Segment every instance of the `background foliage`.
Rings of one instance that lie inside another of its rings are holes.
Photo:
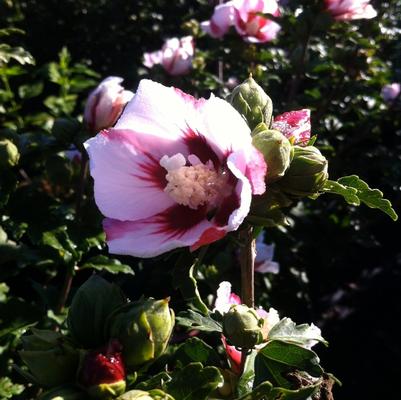
[[[79,163],[65,156],[72,144],[79,148],[85,135],[80,124],[84,101],[88,93],[103,76],[116,75],[125,77],[125,87],[134,90],[139,79],[145,76],[205,96],[212,90],[224,97],[229,91],[225,83],[231,76],[243,81],[250,71],[273,99],[276,113],[304,107],[312,109],[313,132],[318,135],[317,145],[330,161],[331,179],[354,172],[372,186],[380,188],[398,211],[401,205],[401,129],[400,104],[385,104],[379,94],[383,85],[401,80],[401,1],[373,1],[380,15],[376,19],[331,25],[323,16],[316,18],[320,1],[288,1],[281,19],[282,30],[276,42],[256,46],[244,43],[235,34],[222,41],[203,36],[196,37],[197,52],[193,72],[184,78],[170,78],[161,69],[147,70],[141,64],[143,52],[159,49],[165,38],[198,33],[195,22],[210,18],[214,3],[204,0],[150,1],[102,0],[65,0],[62,6],[55,0],[7,1],[0,7],[0,71],[0,138],[7,138],[17,146],[21,158],[15,166],[0,165],[0,374],[0,398],[31,398],[36,394],[10,366],[21,363],[16,351],[18,339],[27,327],[39,320],[39,327],[62,326],[65,317],[63,305],[69,304],[72,294],[95,269],[120,284],[132,300],[142,294],[160,297],[170,295],[175,308],[183,307],[171,276],[175,255],[148,261],[109,256],[105,248],[100,216],[93,202],[90,183],[83,187],[83,202],[77,206],[77,194],[80,190]],[[322,362],[342,380],[344,387],[336,389],[339,398],[393,398],[393,383],[398,381],[397,369],[389,365],[401,365],[401,348],[396,338],[401,337],[399,288],[401,284],[400,226],[384,215],[364,207],[351,208],[334,196],[326,195],[314,202],[301,202],[293,211],[289,228],[267,230],[267,242],[276,242],[276,259],[282,267],[278,276],[257,275],[257,302],[266,307],[270,304],[296,321],[316,321],[330,343],[328,350],[321,348]],[[219,282],[228,278],[238,289],[239,269],[233,243],[213,245],[198,275],[203,298],[214,293]],[[76,271],[70,294],[64,277],[69,269]],[[223,76],[218,74],[218,59],[224,62]]]

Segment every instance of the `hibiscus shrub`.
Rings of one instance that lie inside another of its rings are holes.
[[[391,323],[401,311],[395,297],[400,283],[397,214],[401,174],[399,166],[401,54],[399,20],[401,1],[319,0],[148,1],[65,1],[61,12],[56,0],[5,1],[0,7],[0,282],[0,398],[33,399],[267,399],[330,399],[334,397],[393,398],[397,370],[376,367],[401,362],[399,347],[393,340],[401,334],[399,324]]]

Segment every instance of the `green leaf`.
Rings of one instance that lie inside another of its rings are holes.
[[[11,398],[15,395],[19,395],[20,394],[24,391],[25,387],[22,385],[13,383],[9,377],[3,377],[1,378],[0,379],[0,399],[7,399]]]
[[[348,203],[354,205],[360,205],[361,202],[371,208],[379,209],[388,215],[395,221],[399,218],[398,217],[389,200],[383,198],[383,193],[377,189],[371,189],[368,184],[355,175],[342,177],[336,181],[338,182],[330,181],[327,182],[323,190],[326,192],[342,195],[347,202]]]
[[[13,47],[7,44],[2,43],[0,46],[0,64],[3,63],[8,64],[12,58],[13,59],[22,65],[27,64],[33,64],[35,63],[34,59],[30,53],[21,47]]]
[[[286,377],[287,374],[296,370],[303,371],[315,377],[319,377],[323,374],[323,370],[320,366],[318,357],[314,352],[297,345],[276,340],[270,342],[260,350],[255,359],[255,386],[267,380],[273,383],[273,385],[287,388],[291,388],[291,383]]]
[[[29,99],[38,96],[43,92],[43,88],[44,88],[43,82],[39,81],[31,84],[21,85],[18,89],[18,93],[21,99]]]
[[[175,358],[179,361],[184,365],[194,362],[200,362],[205,365],[212,365],[219,366],[220,362],[219,356],[213,348],[197,337],[193,337],[186,340],[183,344],[179,346],[175,353]]]
[[[100,271],[104,270],[113,274],[121,273],[134,275],[134,271],[132,269],[129,265],[123,264],[118,260],[102,255],[97,256],[93,257],[86,261],[79,269],[94,269]]]
[[[9,288],[6,283],[0,283],[0,303],[2,303],[6,302],[7,298],[7,295],[9,291]]]
[[[190,310],[181,312],[177,315],[176,320],[177,324],[188,328],[195,329],[206,332],[215,332],[222,333],[222,325],[213,319],[209,316],[205,316],[197,312]]]
[[[217,389],[221,385],[224,383],[224,379],[219,370],[215,367],[208,366],[204,368],[201,363],[191,363],[175,373],[172,377],[172,380],[165,385],[165,390],[175,398],[182,400],[204,400],[209,398],[210,393]]]
[[[251,392],[253,386],[255,375],[255,359],[257,354],[257,350],[253,350],[247,357],[245,363],[243,372],[238,381],[236,391],[237,396],[243,396]]]
[[[305,324],[296,325],[290,318],[283,318],[270,330],[269,335],[269,340],[279,340],[284,342],[296,344],[301,346],[310,347],[317,341],[327,345],[327,341],[321,336],[320,329],[313,325]]]
[[[171,380],[170,376],[167,372],[163,371],[153,376],[147,380],[139,383],[139,384],[135,386],[135,389],[140,390],[149,391],[149,390],[162,388],[165,384]]]
[[[194,276],[194,270],[199,262],[199,258],[189,265],[185,261],[185,257],[180,257],[173,271],[173,284],[175,288],[180,290],[183,297],[190,307],[196,310],[205,315],[209,314],[209,309],[202,300],[197,287],[197,282]]]

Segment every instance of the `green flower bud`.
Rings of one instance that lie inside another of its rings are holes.
[[[257,131],[252,140],[254,146],[263,154],[267,167],[267,171],[266,178],[268,183],[274,182],[281,178],[290,165],[292,154],[292,146],[288,139],[280,132],[276,130],[271,130],[267,129],[261,130],[258,129],[259,125],[258,124]]]
[[[125,362],[128,367],[135,368],[149,361],[156,359],[165,351],[174,326],[174,312],[168,307],[169,299],[158,300],[152,299],[148,299],[130,303],[122,307],[109,317],[109,337],[117,338],[123,346],[123,354]]]
[[[169,395],[160,390],[156,389],[148,392],[140,390],[132,390],[127,392],[119,397],[118,398],[117,400],[173,400],[173,398]]]
[[[233,305],[228,312],[223,315],[223,333],[230,344],[240,348],[249,349],[253,348],[254,346],[263,342],[263,333],[264,319],[258,316],[257,312],[255,310],[244,305]]]
[[[285,175],[277,184],[283,192],[290,196],[297,198],[309,196],[315,194],[321,190],[328,178],[328,164],[327,160],[316,147],[312,146],[301,147],[299,146],[294,146],[294,156],[290,166]]]
[[[7,168],[15,166],[18,163],[19,159],[19,154],[18,149],[15,145],[14,143],[7,139],[4,139],[0,140],[0,168]]]
[[[72,338],[84,348],[98,348],[108,339],[103,336],[104,327],[108,316],[115,310],[126,302],[125,298],[118,286],[111,284],[99,276],[94,275],[89,279],[79,288],[72,301],[68,315],[68,325]]]
[[[273,106],[270,98],[251,76],[249,78],[235,88],[229,97],[228,100],[231,104],[243,117],[247,122],[252,131],[259,123],[265,123],[269,128],[271,124]]]
[[[22,338],[23,348],[19,353],[23,361],[29,369],[30,374],[37,384],[46,387],[51,387],[60,385],[64,383],[72,382],[74,380],[79,361],[79,355],[77,350],[72,347],[67,338],[60,333],[51,331],[32,329],[33,334]]]

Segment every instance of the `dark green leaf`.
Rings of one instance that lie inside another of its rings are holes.
[[[100,271],[104,270],[113,274],[121,273],[134,275],[134,272],[129,265],[123,264],[117,259],[113,259],[103,255],[100,255],[93,257],[86,261],[79,269],[94,269]]]
[[[201,363],[193,363],[186,366],[182,369],[174,373],[172,377],[172,380],[165,385],[165,390],[176,399],[185,400],[204,400],[209,398],[210,393],[217,389],[221,385],[224,383],[224,378],[216,367],[203,367]]]
[[[200,362],[205,365],[213,365],[217,366],[221,363],[218,355],[214,349],[202,340],[196,337],[188,339],[181,345],[177,348],[175,355],[175,359],[181,362],[182,366],[188,364],[192,362]]]
[[[200,330],[206,332],[217,332],[222,333],[222,328],[221,324],[216,321],[209,316],[205,316],[197,312],[190,310],[181,312],[177,315],[176,320],[177,324],[188,328]]]
[[[371,189],[368,184],[355,175],[343,177],[336,182],[332,181],[327,182],[323,190],[326,192],[342,195],[347,202],[348,203],[354,205],[359,205],[361,202],[371,208],[376,208],[382,211],[391,217],[395,222],[398,218],[398,217],[389,200],[383,198],[383,193],[377,189]]]

